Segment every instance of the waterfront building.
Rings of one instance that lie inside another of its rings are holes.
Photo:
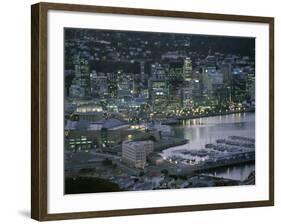
[[[129,124],[118,119],[113,118],[105,120],[106,119],[104,119],[92,121],[90,120],[81,120],[75,121],[67,120],[65,127],[66,130],[90,130],[88,131],[94,130],[98,130],[100,131],[102,129],[112,130],[112,131],[124,129],[129,128],[130,125]],[[98,115],[96,115],[96,118],[98,118]]]
[[[142,169],[145,167],[146,163],[146,159],[149,154],[153,152],[154,145],[153,141],[149,140],[147,141],[124,141],[122,144],[122,159],[124,162],[137,168],[141,168]]]

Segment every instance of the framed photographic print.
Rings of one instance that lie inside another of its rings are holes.
[[[274,199],[274,18],[189,12],[48,3],[39,3],[32,6],[32,168],[32,218],[42,221],[49,220],[132,215],[263,206],[273,206]]]

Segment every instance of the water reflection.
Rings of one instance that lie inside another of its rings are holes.
[[[204,174],[219,177],[229,179],[239,180],[243,181],[246,180],[250,173],[255,170],[255,164],[253,163],[251,164],[247,164],[234,166],[221,168],[218,168],[212,171],[206,172],[204,172]]]
[[[246,137],[255,138],[255,113],[238,113],[234,114],[219,116],[193,119],[182,121],[182,123],[178,125],[172,127],[173,130],[176,136],[187,139],[189,139],[189,143],[185,145],[174,147],[163,151],[163,154],[170,155],[172,154],[174,150],[183,149],[201,149],[205,148],[205,144],[210,143],[214,143],[218,139],[222,139],[226,138],[230,136],[241,136]],[[243,165],[233,166],[225,168],[220,168],[213,171],[208,174],[231,179],[240,180],[245,180],[252,171],[256,169],[254,164],[245,164]]]
[[[194,149],[199,149],[203,147],[208,143],[214,143],[215,140],[221,138],[225,138],[232,135],[236,135],[241,136],[255,138],[255,113],[239,113],[237,114],[226,115],[220,116],[210,117],[193,119],[182,121],[182,123],[173,127],[175,135],[182,138],[189,139],[188,147]]]

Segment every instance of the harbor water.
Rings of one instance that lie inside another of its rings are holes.
[[[175,151],[180,150],[197,150],[204,149],[206,144],[210,143],[214,143],[218,139],[225,139],[231,136],[239,136],[244,137],[255,138],[255,113],[238,113],[234,114],[224,115],[219,116],[199,118],[194,119],[184,120],[178,125],[173,125],[172,128],[176,137],[184,138],[190,140],[187,144],[166,149],[162,153],[163,156],[168,157],[172,156]],[[242,180],[246,179],[251,172],[255,170],[255,164],[243,164],[229,167],[219,168],[206,173],[207,174],[230,179],[238,180]]]

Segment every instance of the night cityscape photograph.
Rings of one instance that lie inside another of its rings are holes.
[[[255,38],[173,33],[166,33],[73,28],[64,28],[64,190],[65,194],[155,190],[250,185],[255,185]]]

